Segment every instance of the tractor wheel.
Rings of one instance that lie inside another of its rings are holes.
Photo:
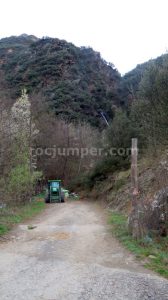
[[[45,203],[50,203],[50,199],[49,194],[45,199]]]
[[[61,203],[64,203],[65,202],[64,197],[65,196],[61,196]]]
[[[61,203],[64,203],[65,201],[65,195],[63,191],[61,191]]]

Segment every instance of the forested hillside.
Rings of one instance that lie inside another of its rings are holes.
[[[168,144],[168,95],[168,54],[163,55],[138,66],[136,68],[123,76],[120,83],[120,104],[124,103],[124,106],[120,105],[120,107],[116,108],[113,119],[106,131],[106,149],[110,149],[112,147],[116,149],[122,148],[126,149],[130,147],[131,138],[138,137],[138,145],[140,158],[148,154],[149,157],[159,155],[161,150],[166,148]],[[91,177],[92,181],[91,185],[92,185],[94,176],[102,176],[102,172],[109,173],[126,165],[130,165],[130,159],[129,155],[117,155],[111,157],[110,155],[105,158],[105,163],[102,162]]]
[[[58,176],[69,181],[77,174],[78,181],[83,171],[93,169],[87,180],[91,180],[89,187],[100,178],[106,178],[106,173],[130,166],[130,158],[128,154],[120,155],[109,155],[110,148],[122,148],[126,149],[130,147],[131,137],[138,137],[140,155],[145,154],[148,148],[154,154],[163,144],[167,144],[167,100],[168,54],[164,55],[138,66],[121,78],[120,74],[114,67],[103,60],[98,53],[89,48],[82,47],[80,48],[61,40],[46,37],[42,39],[24,34],[18,37],[11,37],[0,40],[0,90],[3,130],[2,134],[7,140],[5,129],[8,125],[5,117],[7,112],[11,114],[11,109],[20,96],[23,89],[30,102],[30,114],[32,119],[39,131],[35,139],[30,138],[32,146],[45,148],[49,146],[58,145],[62,148],[73,147],[81,148],[95,146],[102,149],[100,157],[87,154],[85,159],[74,155],[67,157],[63,155],[53,161],[46,154],[38,158],[38,168],[48,177],[53,176],[56,169]],[[103,116],[109,121],[108,129]],[[60,172],[60,165],[64,167]],[[98,164],[93,165],[98,159]]]
[[[44,97],[56,114],[69,121],[85,121],[95,126],[102,127],[104,123],[101,116],[102,111],[108,119],[112,119],[113,115],[112,106],[115,105],[120,106],[120,101],[118,93],[118,89],[120,82],[120,75],[113,65],[106,62],[101,58],[100,54],[94,51],[90,48],[81,47],[77,47],[72,44],[62,40],[47,37],[40,40],[34,36],[22,35],[18,37],[5,38],[0,40],[0,81],[1,95],[15,100],[20,94],[22,89],[25,87],[29,95],[40,93]]]
[[[60,178],[71,191],[84,190],[106,201],[111,206],[124,209],[129,213],[130,203],[130,147],[132,138],[137,138],[139,151],[138,157],[140,173],[140,190],[138,195],[141,205],[143,232],[138,233],[141,237],[152,230],[159,230],[161,216],[165,235],[167,234],[168,214],[167,203],[168,169],[167,165],[168,125],[168,54],[164,55],[138,66],[122,77],[112,65],[104,61],[98,53],[89,48],[82,47],[80,48],[61,40],[50,38],[39,39],[33,36],[22,35],[18,37],[11,37],[0,40],[0,176],[0,198],[2,202],[10,206],[14,204],[18,206],[29,201],[39,188],[43,189],[48,179]],[[156,204],[157,210],[152,207]]]
[[[165,65],[168,58],[168,54],[165,54],[160,56],[155,59],[152,59],[142,64],[137,65],[136,68],[130,71],[123,76],[121,81],[120,90],[120,95],[121,101],[123,100],[125,104],[129,105],[133,102],[131,101],[139,98],[140,86],[141,81],[143,77],[147,70],[148,70],[153,66],[154,66],[159,69],[160,68],[164,68]]]

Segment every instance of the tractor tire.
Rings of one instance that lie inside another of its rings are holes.
[[[64,194],[61,194],[61,203],[64,203],[65,201],[65,199]]]
[[[65,201],[64,197],[61,197],[61,203],[64,203]]]
[[[61,191],[61,203],[64,203],[65,201],[65,195],[63,191]]]
[[[45,202],[46,203],[50,203],[50,199],[49,194],[47,197],[46,195]]]

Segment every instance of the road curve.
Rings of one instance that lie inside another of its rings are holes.
[[[103,211],[95,204],[89,202],[79,201],[74,201],[61,204],[56,204],[48,205],[46,210],[32,221],[35,228],[28,231],[28,224],[22,224],[16,227],[11,233],[9,237],[9,241],[0,244],[0,300],[6,300],[105,300],[109,299],[116,300],[168,300],[168,281],[146,270],[135,261],[134,256],[125,250],[112,236],[107,224]]]

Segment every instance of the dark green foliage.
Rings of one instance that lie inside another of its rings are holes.
[[[145,64],[139,65],[134,69],[123,76],[120,86],[120,92],[121,102],[125,105],[123,106],[127,107],[131,104],[134,99],[137,99],[137,94],[139,90],[139,84],[142,78],[144,72],[147,66],[147,63],[143,63]]]
[[[77,179],[76,184],[83,187],[92,188],[98,181],[102,181],[106,179],[110,173],[113,173],[119,170],[127,170],[130,166],[131,142],[131,138],[138,137],[139,141],[139,147],[142,147],[144,139],[141,135],[141,132],[136,125],[135,127],[130,117],[127,116],[126,112],[121,110],[117,110],[114,117],[113,121],[109,127],[106,132],[106,140],[103,155],[99,161],[95,165],[91,172],[90,172],[85,176],[80,177],[82,178]],[[122,182],[118,182],[118,186],[116,183],[116,189],[124,183]]]
[[[167,137],[168,135],[168,118],[167,120],[168,111],[168,53],[138,66],[136,68],[125,75],[122,79],[120,87],[120,92],[121,102],[124,101],[128,116],[129,119],[126,125],[126,128],[130,128],[134,133],[129,136],[130,130],[126,131],[122,127],[123,120],[119,121],[121,130],[123,130],[123,134],[119,133],[118,136],[118,143],[124,144],[131,136],[135,135],[139,140],[139,148],[145,148],[150,146],[151,150],[156,151],[156,148],[162,144],[167,145],[168,141]],[[116,129],[115,122],[113,122],[112,127],[113,131],[111,135],[112,143],[116,138]]]
[[[112,123],[107,132],[108,144],[111,147],[115,147],[116,149],[121,148],[130,148],[130,142],[131,138],[133,138],[137,136],[137,134],[136,129],[132,127],[132,124],[130,118],[128,118],[125,112],[121,110],[117,111],[116,112],[116,113]]]
[[[158,60],[150,62],[147,69],[144,73],[139,86],[138,101],[134,102],[131,108],[131,116],[133,124],[137,124],[143,136],[146,140],[147,144],[151,146],[154,150],[162,144],[167,145],[168,141],[167,137],[168,135],[168,121],[167,117],[168,113],[168,60],[168,55],[161,56],[162,60],[158,62]]]
[[[93,184],[97,181],[100,181],[106,179],[108,174],[110,173],[114,173],[115,171],[120,169],[124,169],[128,168],[129,164],[129,161],[126,159],[122,159],[118,156],[110,156],[108,157],[103,159],[103,160],[96,164],[96,165],[92,172],[91,172],[89,177],[90,179]]]
[[[138,138],[138,142],[139,154],[143,153],[144,149],[146,146],[146,138],[145,133],[142,129],[140,125],[140,124],[142,116],[138,111],[136,116],[135,112],[128,115],[125,111],[121,110],[117,110],[114,117],[113,121],[107,131],[107,149],[111,154],[110,149],[114,150],[112,151],[112,155],[113,154],[120,157],[120,160],[130,159],[131,149],[131,139],[134,138]],[[135,103],[139,105],[139,102],[138,101]]]
[[[81,47],[81,48],[76,47],[72,44],[62,40],[49,38],[38,39],[32,36],[23,35],[18,37],[12,37],[0,40],[0,71],[5,79],[5,89],[10,89],[11,98],[15,99],[18,97],[22,88],[26,88],[29,94],[33,93],[35,94],[40,91],[55,111],[56,115],[60,115],[65,119],[69,121],[85,121],[95,126],[101,126],[105,125],[100,113],[101,110],[106,113],[109,119],[113,117],[112,110],[112,104],[119,105],[118,87],[120,82],[120,76],[116,69],[111,65],[106,63],[100,56],[101,55],[90,48]]]
[[[92,189],[94,185],[98,182],[105,180],[108,176],[109,174],[114,172],[118,170],[124,170],[128,168],[129,168],[129,160],[127,159],[121,159],[120,157],[114,156],[110,156],[100,160],[90,172],[84,175],[80,176],[73,181],[71,182],[70,189],[72,189],[72,190],[77,187],[80,188]]]
[[[155,66],[157,68],[163,67],[168,56],[167,54],[165,54],[155,59],[149,60],[149,61],[142,64],[137,65],[137,67],[124,75],[122,78],[122,80],[120,86],[120,92],[121,102],[125,104],[126,108],[127,107],[131,104],[133,100],[137,100],[138,98],[138,93],[139,93],[141,89],[140,87],[140,83],[143,78],[145,72],[151,68],[153,66]]]

